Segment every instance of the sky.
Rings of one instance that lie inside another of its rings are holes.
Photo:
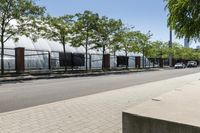
[[[165,9],[165,5],[164,0],[38,0],[38,4],[46,7],[48,13],[54,16],[61,16],[65,14],[70,14],[81,13],[87,10],[93,11],[95,13],[99,13],[100,16],[106,16],[110,18],[121,19],[126,25],[135,26],[135,30],[139,30],[144,33],[146,33],[150,30],[153,35],[152,40],[159,40],[168,42],[169,40],[169,30],[167,27],[167,13]],[[178,42],[183,43],[183,39],[176,39],[174,35],[173,37],[173,41],[177,41]],[[192,47],[196,47],[197,45],[192,43]]]

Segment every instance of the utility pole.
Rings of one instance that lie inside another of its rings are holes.
[[[173,61],[173,56],[171,52],[170,51],[169,58],[169,66],[172,67],[173,66],[172,59]],[[169,47],[171,50],[172,46],[172,31],[170,27],[170,36],[169,34],[170,38],[169,43]]]

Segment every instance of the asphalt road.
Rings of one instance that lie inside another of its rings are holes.
[[[25,108],[58,101],[88,95],[106,91],[124,88],[126,87],[157,81],[172,78],[190,74],[200,72],[200,68],[193,68],[191,69],[167,70],[156,71],[136,73],[125,74],[115,75],[111,75],[92,77],[81,77],[73,78],[57,79],[41,80],[27,81],[19,83],[14,83],[4,84],[0,85],[0,113]]]

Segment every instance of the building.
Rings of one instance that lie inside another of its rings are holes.
[[[200,50],[200,46],[199,44],[196,48],[196,49]]]
[[[26,70],[33,69],[48,69],[49,64],[49,58],[51,59],[51,63],[53,68],[60,68],[61,66],[60,59],[60,55],[63,51],[63,47],[60,43],[43,39],[38,39],[37,42],[34,42],[30,39],[24,36],[20,38],[18,42],[13,42],[15,41],[9,40],[5,45],[5,51],[4,62],[5,70],[14,70],[15,68],[15,49],[16,47],[20,47],[25,48],[25,54],[24,52],[25,58],[25,68]],[[89,49],[88,52],[88,61],[89,59],[87,66],[91,66],[93,68],[101,68],[102,66],[102,50],[100,49]],[[83,46],[79,47],[73,47],[69,45],[71,44],[66,44],[65,46],[67,54],[68,53],[75,53],[73,54],[78,55],[82,54],[85,55],[85,49]],[[128,55],[129,57],[129,66],[131,67],[135,67],[135,56],[143,56],[141,55],[143,54],[130,52]],[[112,54],[114,53],[110,53],[110,67],[112,68],[116,67],[117,62],[117,58]],[[115,56],[124,56],[125,52],[121,51],[117,51]],[[85,64],[84,64],[83,68],[87,65]],[[109,52],[107,49],[107,53]],[[50,57],[49,55],[50,52]]]
[[[185,38],[184,41],[184,46],[185,48],[189,48],[190,46],[190,39],[189,38]]]

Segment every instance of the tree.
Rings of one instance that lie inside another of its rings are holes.
[[[88,70],[88,46],[92,46],[90,45],[95,44],[96,38],[96,33],[95,35],[97,28],[97,23],[99,20],[99,15],[90,11],[85,11],[83,14],[79,13],[75,15],[76,17],[76,21],[74,25],[73,32],[72,46],[78,47],[83,46],[85,47],[86,55],[86,73]]]
[[[165,0],[166,4],[166,10],[167,8],[169,13],[168,16],[168,25],[173,31],[174,29],[177,36],[177,37],[182,38],[186,37],[187,38],[198,40],[200,39],[200,25],[199,27],[200,19],[199,15],[200,13],[200,1],[198,0]]]
[[[181,44],[174,42],[171,49],[170,50],[173,55],[173,58],[176,59],[182,59],[182,56],[183,52],[182,54],[183,50],[182,52],[183,46]]]
[[[114,42],[114,36],[120,28],[121,28],[122,24],[121,20],[108,19],[108,18],[104,16],[100,18],[97,26],[96,37],[97,37],[95,43],[96,41],[96,46],[95,44],[94,48],[102,48],[103,57],[102,64],[102,69],[103,69],[105,65],[105,61],[104,57],[105,57],[104,55],[107,48],[109,48],[112,43],[113,40]]]
[[[199,51],[195,51],[194,49],[190,48],[184,48],[181,44],[177,43],[174,43],[172,48],[171,50],[174,56],[174,59],[181,60],[194,60],[199,59]]]
[[[119,49],[124,51],[125,53],[126,58],[128,59],[128,51],[129,52],[139,52],[139,49],[137,41],[138,41],[137,37],[138,33],[138,31],[132,31],[132,29],[130,28],[125,27],[123,28],[122,28],[120,32],[116,33],[118,34],[118,38],[119,44],[120,44]],[[128,68],[128,61],[127,59],[127,63],[126,68]]]
[[[150,50],[150,41],[149,41],[152,35],[150,32],[150,31],[146,34],[144,34],[139,31],[135,33],[136,38],[136,42],[138,46],[139,50],[139,53],[140,51],[143,55],[143,68],[145,68],[145,57],[147,57],[150,53],[149,48]]]
[[[154,67],[155,59],[155,58],[159,58],[159,63],[161,68],[163,65],[163,58],[166,58],[164,59],[168,58],[169,52],[169,50],[168,43],[160,41],[154,41],[150,43],[152,44],[151,45],[149,51],[149,56],[150,58],[154,58],[153,61],[153,65]]]
[[[159,57],[160,58],[168,58],[169,52],[169,50],[168,43],[160,41],[153,41],[155,42],[151,42],[151,44],[150,53],[151,57],[155,58]]]
[[[72,27],[74,22],[73,17],[75,16],[71,15],[66,15],[59,17],[55,17],[47,16],[46,20],[45,21],[46,26],[44,30],[46,30],[42,34],[43,37],[48,39],[51,40],[61,43],[63,45],[64,59],[65,71],[67,71],[67,63],[66,50],[65,46],[67,42],[71,42],[72,38]]]
[[[1,73],[4,74],[4,46],[7,41],[11,39],[15,40],[13,41],[18,41],[20,36],[24,35],[28,37],[30,37],[35,40],[37,38],[36,34],[35,34],[38,28],[38,23],[37,19],[41,18],[42,16],[45,12],[45,8],[37,5],[35,3],[33,0],[0,0],[0,32],[1,52]]]
[[[121,46],[119,45],[122,43],[120,43],[122,39],[122,37],[120,33],[122,31],[118,30],[113,36],[113,39],[110,43],[109,48],[110,52],[114,54],[114,61],[116,60],[116,51],[120,51],[121,50]],[[116,66],[115,62],[114,62],[114,66]]]

